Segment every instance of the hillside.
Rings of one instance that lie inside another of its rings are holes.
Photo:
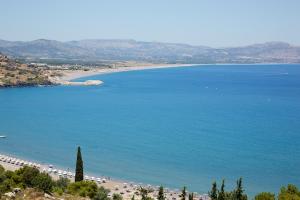
[[[10,59],[6,56],[0,54],[0,87],[26,86],[46,85],[50,85],[52,84],[49,79],[48,76],[49,76],[51,72],[48,72],[45,68],[32,65],[25,64],[21,64],[15,61]]]
[[[262,44],[257,44],[248,46],[228,48],[214,48],[203,46],[195,46],[184,44],[153,42],[144,42],[132,40],[103,40],[95,39],[63,42],[52,40],[41,39],[27,42],[0,40],[0,51],[7,55],[30,60],[44,59],[45,60],[69,60],[92,61],[98,61],[102,60],[111,61],[135,61],[167,63],[300,63],[300,47],[281,42],[270,42]]]

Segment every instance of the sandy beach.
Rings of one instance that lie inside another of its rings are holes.
[[[97,68],[86,71],[82,70],[63,70],[59,72],[63,75],[59,77],[52,78],[52,80],[56,83],[64,85],[99,85],[103,83],[101,80],[89,80],[82,82],[77,82],[71,81],[78,78],[80,78],[85,77],[102,74],[113,73],[129,71],[144,70],[151,69],[170,68],[179,67],[192,66],[197,64],[156,64],[158,65],[152,64],[154,65],[136,66],[121,67],[107,68]]]
[[[98,176],[93,176],[86,173],[83,179],[96,182],[98,185],[110,190],[109,197],[111,197],[115,193],[122,195],[123,199],[127,200],[131,199],[134,194],[136,199],[140,199],[141,197],[139,194],[138,189],[141,187],[152,189],[153,191],[149,196],[156,199],[158,192],[159,186],[155,186],[148,184],[147,185],[139,183],[117,180],[110,177]],[[24,160],[14,157],[0,154],[0,165],[2,166],[7,170],[14,171],[24,166],[28,166],[37,168],[42,172],[49,174],[54,180],[58,180],[61,177],[67,178],[74,182],[75,173],[74,173],[68,169],[67,170],[61,169],[56,168],[53,164],[40,164],[32,161]],[[165,193],[166,199],[171,200],[176,200],[180,199],[180,189],[173,189],[165,188]],[[201,195],[195,192],[194,195],[194,199],[203,200],[209,200],[209,197],[205,194]]]

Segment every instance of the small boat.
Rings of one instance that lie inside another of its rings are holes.
[[[6,136],[1,136],[0,134],[0,138],[6,138]]]

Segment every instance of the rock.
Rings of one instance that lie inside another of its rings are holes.
[[[45,198],[50,199],[56,199],[54,197],[46,193],[44,195]]]
[[[16,194],[15,196],[15,193],[11,192],[8,192],[3,195],[10,198],[15,198]]]

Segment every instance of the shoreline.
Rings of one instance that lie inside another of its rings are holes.
[[[91,69],[87,71],[81,70],[63,70],[61,71],[62,75],[61,77],[54,77],[60,82],[67,82],[67,84],[62,84],[65,85],[76,85],[76,83],[78,83],[78,85],[89,85],[87,84],[83,84],[87,82],[88,81],[83,82],[74,82],[73,80],[80,78],[104,74],[132,71],[146,70],[155,69],[171,68],[184,67],[213,65],[217,66],[228,65],[272,65],[291,64],[289,63],[241,63],[243,64],[237,63],[215,63],[213,64],[152,64],[146,65],[130,66],[126,66],[110,68],[99,68]],[[100,80],[87,80],[90,81],[100,81],[102,82],[98,85],[104,83]]]
[[[149,194],[149,196],[156,199],[158,192],[159,186],[154,186],[150,184],[138,183],[126,180],[116,179],[110,177],[104,176],[97,176],[93,174],[84,173],[84,180],[93,181],[99,186],[103,186],[105,188],[110,190],[109,197],[111,197],[115,193],[120,194],[124,200],[130,200],[134,194],[137,199],[141,199],[139,195],[137,195],[138,191],[138,188],[142,187],[151,188],[154,192]],[[44,172],[50,175],[54,180],[58,180],[61,177],[68,178],[72,183],[74,180],[75,174],[72,170],[72,168],[67,168],[67,170],[64,170],[55,166],[51,164],[47,164],[45,163],[41,164],[37,162],[21,159],[13,156],[9,156],[0,152],[0,164],[6,170],[14,171],[19,169],[24,166],[36,167],[39,171]],[[165,195],[167,200],[180,200],[180,189],[176,189],[172,188],[172,189],[165,187]],[[209,200],[208,194],[200,194],[194,191],[194,198],[201,200]]]
[[[93,79],[81,82],[76,81],[72,81],[80,78],[87,77],[97,75],[113,73],[132,71],[156,69],[169,68],[194,66],[200,64],[158,64],[156,65],[136,66],[123,67],[105,68],[98,68],[92,69],[88,71],[80,70],[75,70],[61,71],[62,75],[63,76],[59,77],[52,78],[52,80],[55,84],[64,85],[99,85],[103,84],[103,81],[99,80],[95,80]]]

